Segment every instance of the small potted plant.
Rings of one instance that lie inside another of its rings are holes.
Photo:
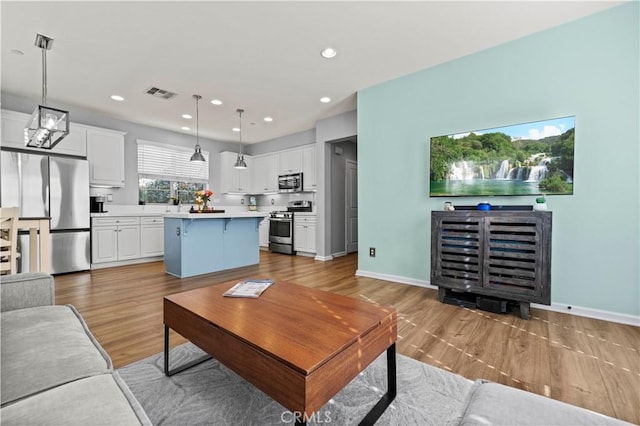
[[[176,196],[172,196],[171,198],[170,196],[171,202],[172,200],[173,205],[177,205],[179,204],[179,200]]]
[[[533,206],[533,209],[537,211],[543,211],[547,210],[547,208],[546,199],[544,195],[536,198],[536,202]]]

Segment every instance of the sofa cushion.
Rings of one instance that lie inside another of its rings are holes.
[[[575,406],[532,393],[495,383],[479,380],[469,396],[468,404],[460,425],[604,425],[616,425],[629,424],[619,420]]]
[[[6,404],[32,394],[81,378],[112,371],[112,364],[109,357],[95,340],[77,311],[71,305],[37,307],[4,312],[0,316],[1,348],[1,379],[0,389],[2,406]]]
[[[0,409],[3,425],[137,425],[151,425],[150,421],[129,390],[121,381],[115,373],[99,375],[77,380],[24,399]]]
[[[51,275],[39,272],[34,272],[30,273],[26,273],[3,275],[0,284],[0,312],[39,306],[51,305],[55,304],[55,292],[54,279]]]

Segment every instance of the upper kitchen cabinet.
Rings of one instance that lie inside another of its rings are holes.
[[[303,165],[302,169],[303,173],[303,191],[317,191],[316,156],[316,148],[314,144],[314,146],[304,147],[302,153],[303,161]]]
[[[86,138],[87,142],[87,156],[89,161],[90,171],[90,186],[117,187],[124,187],[124,178],[125,178],[124,165],[124,132],[93,128],[87,128]]]
[[[246,194],[251,193],[251,172],[253,168],[253,161],[252,157],[245,155],[244,158],[247,165],[247,169],[238,169],[234,168],[237,157],[237,153],[231,152],[220,152],[220,189],[221,193],[225,193]]]
[[[275,153],[273,154],[267,154],[253,157],[253,169],[251,185],[251,192],[256,194],[276,192],[278,191],[278,173],[279,155]]]
[[[9,147],[44,153],[52,153],[70,155],[82,157],[87,157],[86,130],[82,125],[78,125],[74,123],[70,123],[70,133],[51,150],[47,150],[36,148],[26,147],[24,141],[24,128],[30,118],[30,115],[14,111],[2,110],[2,124],[1,143],[2,147]]]
[[[298,148],[279,152],[279,170],[278,174],[281,175],[302,172],[303,163],[303,159],[302,150]]]

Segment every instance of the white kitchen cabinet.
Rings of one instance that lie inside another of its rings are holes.
[[[1,143],[2,147],[8,147],[34,151],[43,154],[51,153],[71,155],[82,157],[87,157],[86,132],[86,128],[81,125],[70,123],[70,133],[51,150],[47,150],[39,148],[33,148],[25,146],[24,137],[24,128],[30,118],[30,115],[13,111],[2,110],[2,124]]]
[[[296,252],[311,253],[316,253],[316,232],[317,226],[316,215],[306,215],[294,214],[294,249]]]
[[[259,245],[262,247],[268,247],[269,243],[269,227],[270,223],[269,218],[266,218],[260,222],[259,229]]]
[[[153,216],[149,217],[140,217],[140,257],[164,256],[164,221],[162,216]]]
[[[140,217],[101,217],[99,218],[93,218],[91,231],[92,249],[92,263],[99,263],[112,262],[140,258]]]
[[[286,150],[279,152],[279,174],[289,174],[293,173],[302,172],[303,161],[302,156],[302,150],[298,148]]]
[[[279,154],[268,154],[266,155],[256,156],[252,158],[253,166],[251,192],[255,194],[278,192],[278,166]]]
[[[251,193],[251,173],[253,165],[251,156],[244,155],[245,162],[247,163],[247,169],[238,169],[234,168],[237,157],[237,153],[231,152],[220,152],[220,187],[221,193],[227,193],[246,194]]]
[[[89,161],[90,173],[90,185],[101,187],[124,187],[125,174],[124,169],[124,135],[127,133],[103,129],[91,128],[87,128],[86,136],[87,140],[87,156]]]
[[[317,189],[316,159],[316,146],[304,147],[302,151],[303,163],[303,191],[316,191]]]

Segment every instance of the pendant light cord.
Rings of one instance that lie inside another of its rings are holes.
[[[199,145],[199,98],[196,98],[196,144]]]
[[[242,114],[244,111],[244,109],[237,109],[237,111],[239,114],[239,131],[240,151],[240,155],[242,159],[243,157],[243,152],[242,133]]]
[[[46,54],[46,50],[45,48],[41,48],[42,52],[42,80],[43,78],[42,85],[42,105],[46,107],[47,89],[47,67]]]
[[[192,97],[196,99],[196,145],[198,148],[200,147],[199,142],[199,101],[202,97],[199,95],[192,95],[194,96]]]

